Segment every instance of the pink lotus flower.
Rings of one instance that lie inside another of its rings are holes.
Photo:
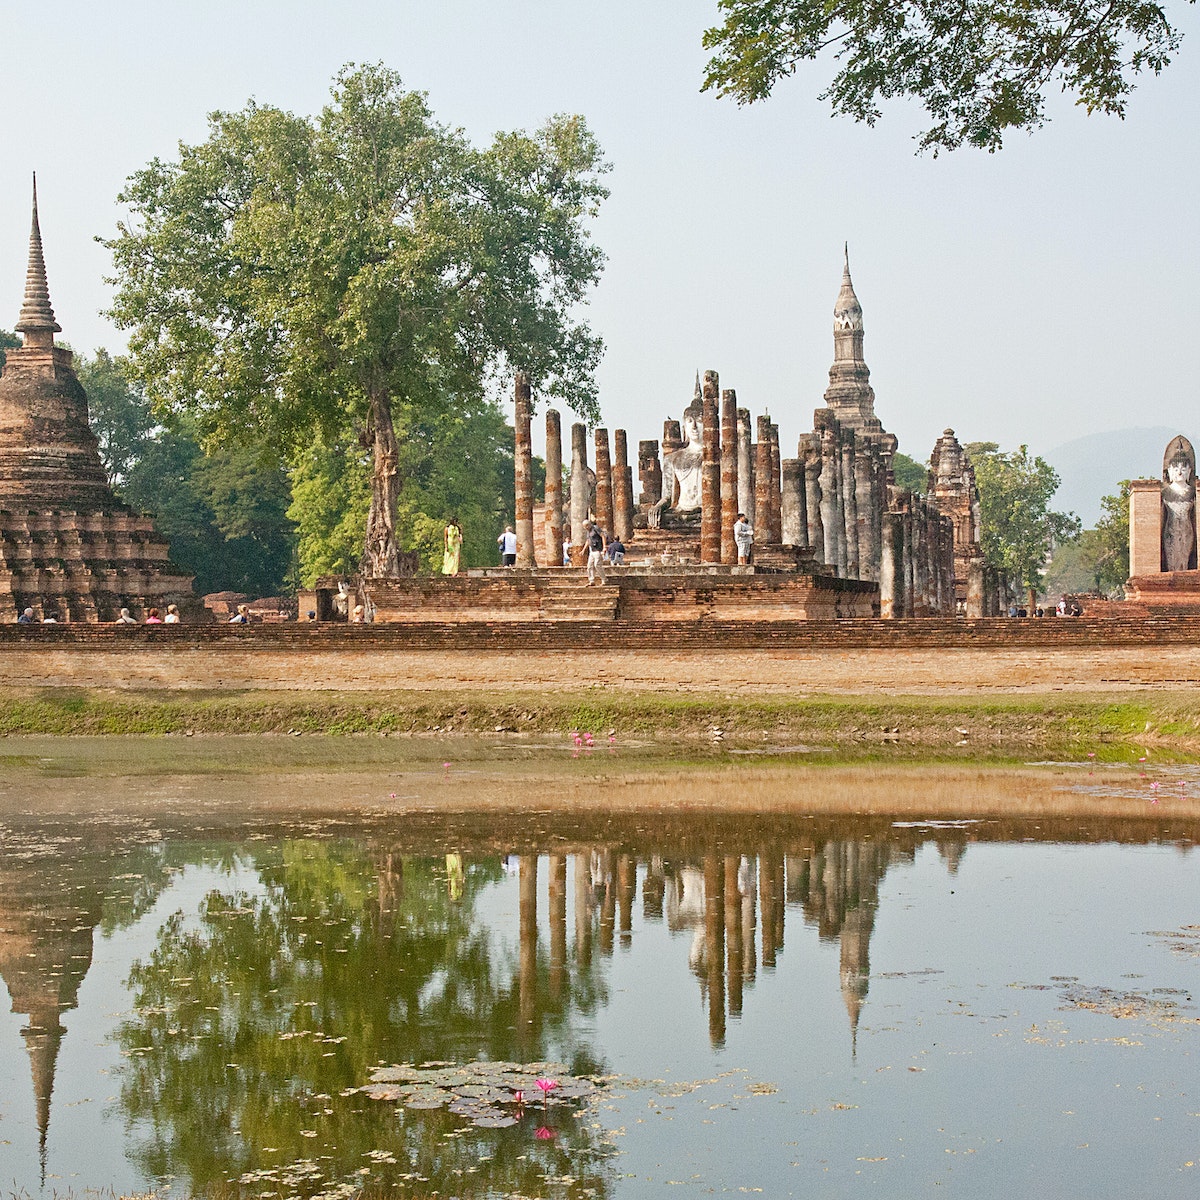
[[[518,1106],[522,1106],[524,1103],[524,1094],[523,1090],[516,1090],[514,1093],[514,1101]]]
[[[548,1103],[549,1093],[559,1086],[558,1080],[544,1077],[540,1077],[535,1080],[535,1085],[542,1091],[544,1099],[544,1103]]]
[[[536,1131],[535,1136],[541,1140],[553,1140],[556,1136],[556,1132],[552,1129],[545,1126],[541,1126]]]

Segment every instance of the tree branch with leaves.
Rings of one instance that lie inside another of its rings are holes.
[[[881,102],[905,97],[920,102],[931,121],[917,141],[921,150],[955,149],[965,144],[995,152],[1009,130],[1033,130],[1045,124],[1047,93],[1056,85],[1088,111],[1123,116],[1138,73],[1163,71],[1179,48],[1181,37],[1162,4],[1147,0],[718,0],[724,23],[706,30],[703,46],[715,52],[707,66],[703,87],[746,104],[768,97],[778,82],[830,49],[839,69],[821,98],[830,102],[834,113],[873,125],[882,114]]]

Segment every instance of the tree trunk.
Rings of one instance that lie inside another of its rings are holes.
[[[367,577],[396,577],[399,573],[399,548],[395,531],[395,523],[399,494],[398,452],[399,446],[394,427],[389,396],[385,389],[371,392],[367,432],[373,455],[371,501],[367,521],[362,573]]]

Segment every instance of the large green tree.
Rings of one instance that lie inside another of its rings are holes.
[[[264,596],[278,594],[293,587],[295,534],[287,510],[291,499],[289,479],[274,449],[251,437],[205,452],[194,418],[170,414],[165,423],[158,422],[141,388],[130,379],[128,362],[101,349],[93,357],[79,356],[76,370],[89,398],[89,420],[98,439],[101,458],[117,495],[133,508],[154,514],[158,530],[170,541],[172,559],[195,577],[195,589],[201,594],[228,589]]]
[[[828,51],[838,67],[822,99],[830,101],[834,112],[871,124],[881,115],[881,101],[912,98],[925,108],[931,123],[919,138],[920,149],[953,149],[965,144],[995,152],[1008,130],[1034,130],[1046,121],[1046,94],[1056,85],[1089,112],[1123,115],[1137,74],[1147,70],[1157,74],[1168,65],[1181,40],[1163,5],[1152,0],[718,0],[724,23],[706,31],[703,45],[716,52],[708,64],[703,86],[745,104],[768,97],[778,81]]]
[[[5,350],[19,347],[21,343],[19,337],[12,333],[0,328],[0,369],[2,369],[6,361]]]
[[[524,369],[540,393],[559,397],[582,415],[597,416],[592,379],[602,345],[579,318],[579,306],[600,273],[604,256],[589,238],[588,223],[606,194],[600,149],[581,117],[554,117],[535,133],[502,133],[485,149],[474,148],[462,132],[436,123],[422,94],[404,90],[398,75],[382,66],[346,67],[336,79],[330,104],[314,120],[252,103],[240,112],[212,114],[208,140],[196,146],[181,145],[177,162],[155,161],[131,178],[121,198],[132,214],[112,241],[117,289],[112,315],[130,334],[131,357],[152,401],[162,409],[190,412],[206,438],[222,439],[251,429],[289,454],[321,437],[330,445],[351,425],[371,451],[371,492],[362,565],[370,576],[396,573],[399,548],[395,524],[404,484],[402,445],[414,426]]]
[[[1123,480],[1116,494],[1101,497],[1102,516],[1093,528],[1083,530],[1078,538],[1057,550],[1046,571],[1044,587],[1047,596],[1062,593],[1091,591],[1110,594],[1119,593],[1129,574],[1129,509],[1130,481]]]
[[[1025,445],[1012,452],[1002,452],[996,443],[968,443],[965,448],[974,469],[980,500],[981,545],[985,559],[992,565],[1007,572],[1013,583],[1030,590],[1030,603],[1041,584],[1041,572],[1056,545],[1073,539],[1079,533],[1080,523],[1075,515],[1052,510],[1051,503],[1060,481],[1057,473],[1042,457],[1030,455]]]
[[[464,531],[463,562],[468,566],[493,564],[496,560],[496,534],[514,507],[513,432],[497,405],[485,399],[469,397],[414,418],[407,428],[397,461],[405,482],[398,508],[398,523],[424,566],[433,570],[442,561],[443,531],[448,516],[458,517]],[[354,573],[360,565],[371,496],[371,452],[349,428],[339,438],[317,441],[294,458],[292,472],[293,503],[288,513],[298,528],[301,583],[310,587],[320,575]]]

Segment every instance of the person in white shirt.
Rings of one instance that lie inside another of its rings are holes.
[[[753,530],[744,514],[739,513],[733,528],[733,534],[737,548],[739,565],[747,564],[750,560],[753,542]]]
[[[517,539],[512,526],[506,526],[504,531],[496,540],[501,553],[501,564],[507,567],[515,566],[517,554]]]

